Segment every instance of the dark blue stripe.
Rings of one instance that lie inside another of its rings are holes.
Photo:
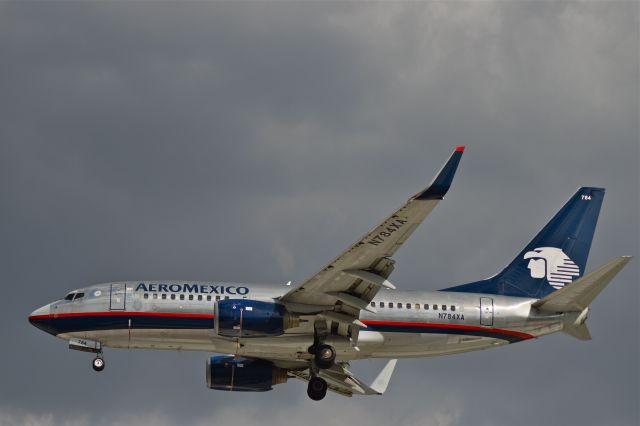
[[[213,329],[213,318],[185,317],[151,316],[113,316],[107,315],[105,316],[80,316],[64,317],[45,319],[38,319],[31,321],[35,326],[52,334],[58,334],[71,332],[122,329],[129,329],[129,320],[131,320],[131,329]]]

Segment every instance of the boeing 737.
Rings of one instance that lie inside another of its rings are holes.
[[[523,250],[498,274],[482,280],[435,291],[399,291],[389,278],[394,268],[394,254],[448,192],[465,147],[458,147],[430,184],[312,276],[295,286],[193,281],[133,281],[98,284],[71,291],[66,296],[33,311],[28,320],[38,328],[68,342],[69,348],[94,353],[93,370],[104,370],[103,348],[187,350],[223,354],[206,359],[206,383],[212,389],[231,391],[267,391],[293,377],[307,382],[307,395],[314,400],[323,400],[328,390],[344,396],[382,394],[386,390],[398,358],[446,355],[503,346],[561,331],[581,340],[592,339],[585,323],[591,302],[632,258],[621,256],[585,275],[585,268],[605,190],[582,186]],[[349,362],[369,358],[390,359],[372,384],[367,384],[350,373]]]

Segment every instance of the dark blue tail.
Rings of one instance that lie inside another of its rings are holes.
[[[605,191],[603,188],[582,187],[576,193],[539,233],[502,272],[488,279],[442,290],[447,291],[493,294],[524,297],[541,298],[583,275]]]

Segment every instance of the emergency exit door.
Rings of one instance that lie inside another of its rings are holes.
[[[494,312],[493,299],[486,297],[480,297],[480,324],[484,326],[493,326],[493,320]]]
[[[114,311],[121,310],[125,310],[126,306],[126,283],[112,283],[110,286],[110,310]]]

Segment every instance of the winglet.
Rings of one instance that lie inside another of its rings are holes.
[[[387,388],[397,362],[397,359],[390,359],[382,370],[378,375],[370,387],[376,393],[381,395],[385,392]]]
[[[413,199],[420,200],[437,200],[442,199],[449,189],[461,158],[465,148],[464,146],[457,146],[449,159],[432,181],[430,185],[423,191],[415,195]]]

